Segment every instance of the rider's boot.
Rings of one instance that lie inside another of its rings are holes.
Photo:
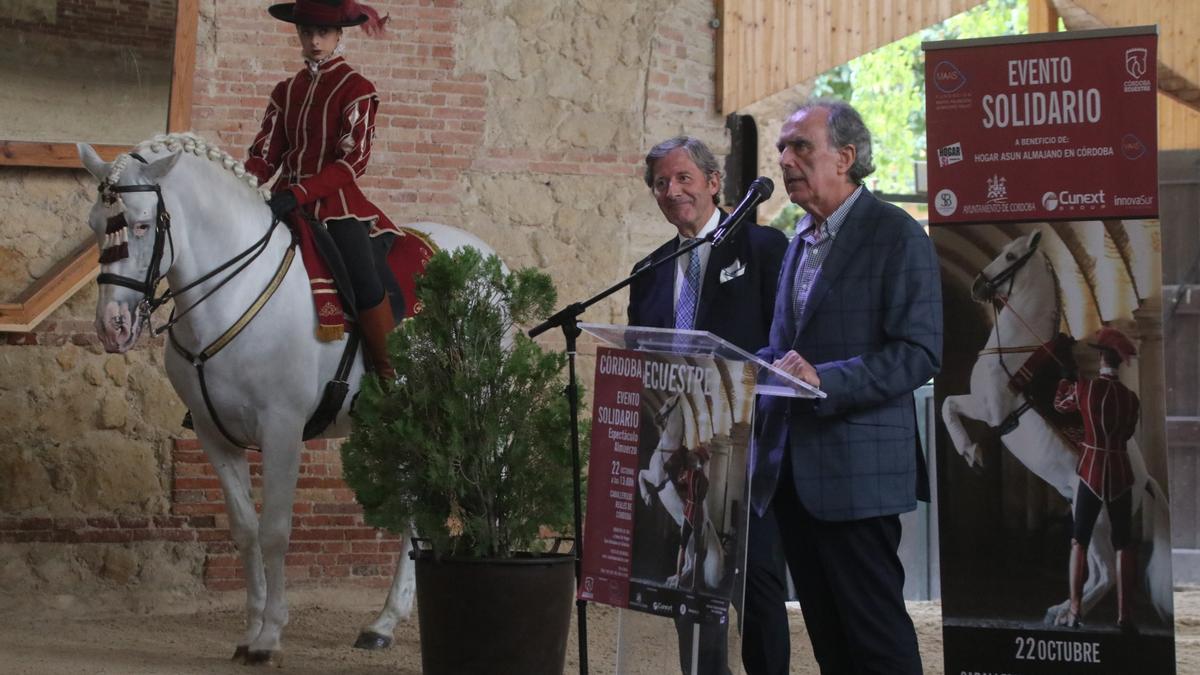
[[[1080,627],[1082,590],[1088,574],[1086,552],[1086,548],[1077,541],[1072,540],[1069,562],[1069,583],[1070,587],[1069,604],[1069,612],[1067,620],[1068,627],[1075,628]]]
[[[395,325],[390,303],[385,294],[384,299],[373,307],[358,311],[358,319],[363,338],[366,357],[371,370],[377,374],[380,379],[388,382],[395,381],[396,373],[389,360],[387,348],[387,337]]]
[[[1118,626],[1122,632],[1131,633],[1137,633],[1137,628],[1133,621],[1133,598],[1137,583],[1137,550],[1131,547],[1117,551]]]

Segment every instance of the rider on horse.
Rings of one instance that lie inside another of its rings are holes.
[[[704,520],[704,501],[707,495],[709,483],[705,467],[711,457],[708,448],[702,445],[694,449],[682,447],[675,450],[665,464],[664,469],[668,478],[683,501],[683,516],[680,532],[680,546],[677,558],[677,568],[675,578],[680,586],[686,582],[683,576],[688,547],[696,531],[702,531]]]
[[[393,312],[378,272],[370,237],[401,232],[362,192],[355,181],[364,174],[369,161],[379,100],[374,85],[345,62],[341,40],[343,27],[361,25],[368,34],[380,33],[388,17],[381,19],[374,10],[353,0],[301,0],[270,6],[268,12],[275,18],[295,25],[306,67],[274,87],[260,130],[249,149],[245,167],[264,184],[279,171],[269,203],[274,215],[281,219],[300,216],[296,211],[326,227],[343,259],[353,293],[358,324],[364,340],[368,362],[379,376],[392,380],[395,375],[387,357],[386,337],[394,326]]]

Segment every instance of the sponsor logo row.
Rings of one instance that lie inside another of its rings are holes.
[[[948,217],[960,212],[967,215],[1030,213],[1035,210],[1034,202],[1010,201],[1008,197],[1006,177],[994,175],[987,180],[984,202],[962,204],[957,193],[950,189],[942,189],[934,196],[933,207],[942,217]],[[1111,195],[1104,190],[1093,192],[1080,192],[1068,190],[1047,190],[1041,196],[1039,202],[1042,209],[1047,212],[1065,211],[1082,212],[1107,209],[1110,205],[1116,207],[1131,207],[1152,206],[1156,196],[1147,194],[1133,195]]]

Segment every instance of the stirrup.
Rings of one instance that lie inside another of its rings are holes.
[[[187,410],[181,422],[181,427],[191,430],[195,430],[194,423],[192,414],[190,410]]]

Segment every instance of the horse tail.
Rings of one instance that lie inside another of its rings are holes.
[[[1152,478],[1147,478],[1145,485],[1146,492],[1142,501],[1143,528],[1144,538],[1150,540],[1152,544],[1151,554],[1146,564],[1146,583],[1148,594],[1156,611],[1161,619],[1169,623],[1173,620],[1173,582],[1171,568],[1170,517],[1169,504],[1158,483]]]

